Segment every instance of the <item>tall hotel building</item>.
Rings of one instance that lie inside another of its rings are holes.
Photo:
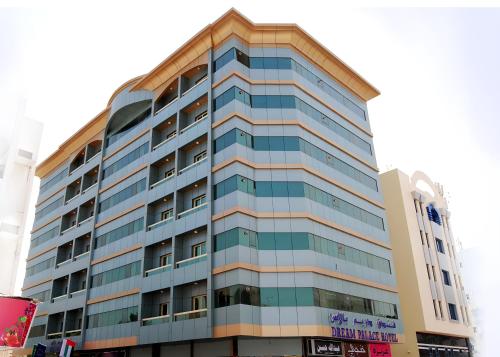
[[[448,357],[472,356],[472,347],[470,341],[473,335],[473,330],[467,300],[458,265],[459,258],[456,254],[456,246],[450,226],[450,215],[441,185],[432,182],[430,178],[421,172],[416,172],[410,177],[396,169],[381,175],[381,179],[394,254],[394,259],[405,330],[405,343],[393,346],[393,354],[397,356]]]
[[[375,88],[295,24],[254,24],[233,9],[205,28],[150,72],[127,81],[111,95],[108,106],[36,168],[41,183],[23,293],[41,301],[28,344],[42,342],[55,351],[63,338],[72,338],[83,355],[97,355],[97,351],[113,351],[133,356],[300,356],[325,354],[324,346],[336,355],[351,350],[387,350],[387,343],[403,342],[401,317],[388,230],[365,102],[379,94]],[[338,341],[352,341],[349,346]]]

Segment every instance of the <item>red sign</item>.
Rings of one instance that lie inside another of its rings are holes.
[[[383,343],[385,344],[370,344],[369,347],[370,353],[370,357],[392,357],[390,345],[391,344],[387,344]]]
[[[32,321],[35,315],[37,305],[29,298],[15,297],[8,297],[0,296],[0,346],[15,347],[24,347],[24,345],[30,329]]]

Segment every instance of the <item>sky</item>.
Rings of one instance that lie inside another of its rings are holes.
[[[141,1],[71,2],[44,2],[44,7],[35,2],[0,2],[0,132],[11,125],[20,99],[26,102],[26,115],[45,124],[39,158],[44,159],[72,134],[104,109],[113,91],[128,79],[149,71],[202,28],[233,6],[254,22],[295,22],[380,90],[381,95],[368,103],[369,112],[378,164],[381,172],[397,167],[409,174],[419,169],[443,185],[447,194],[455,238],[460,240],[464,248],[484,248],[482,258],[473,269],[485,291],[500,291],[500,279],[487,272],[500,270],[496,254],[500,249],[500,220],[493,204],[500,201],[498,186],[500,178],[500,123],[499,118],[500,84],[500,8],[472,8],[463,1],[460,8],[443,7],[458,2],[438,1],[420,1],[421,5],[436,5],[441,7],[388,7],[395,1],[369,2],[373,7],[366,7],[367,1],[336,2],[318,1],[186,1],[174,2]],[[484,304],[492,294],[484,294]]]

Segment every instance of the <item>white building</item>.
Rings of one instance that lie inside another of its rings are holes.
[[[0,294],[13,295],[18,289],[22,276],[18,277],[18,273],[24,272],[24,268],[20,269],[19,264],[24,238],[29,236],[29,232],[24,227],[31,226],[31,222],[26,226],[30,204],[34,173],[43,125],[39,122],[25,118],[22,114],[10,122],[4,121],[0,124],[0,249],[1,253],[0,266]]]

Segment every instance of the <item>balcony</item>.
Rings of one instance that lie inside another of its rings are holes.
[[[152,150],[154,151],[176,137],[177,132],[176,131],[176,115],[173,115],[162,123],[154,128],[153,127],[152,140]]]
[[[180,321],[200,318],[207,316],[207,287],[206,280],[201,280],[193,283],[175,287],[174,294],[174,309],[175,313],[173,315],[175,321]]]
[[[53,280],[52,294],[51,301],[54,302],[61,300],[67,297],[68,291],[68,277],[66,274],[66,276]]]
[[[177,205],[178,211],[177,218],[179,219],[185,217],[198,211],[205,208],[207,206],[206,195],[206,180],[205,178],[201,180],[178,191],[177,198]]]
[[[148,205],[147,228],[148,231],[155,229],[169,222],[173,219],[174,215],[173,210],[173,193],[172,193]]]
[[[76,238],[75,240],[74,253],[74,260],[77,260],[82,257],[85,256],[90,253],[91,235],[92,234],[88,233],[84,235]]]
[[[77,221],[77,209],[75,209],[71,211],[62,216],[61,229],[61,235],[62,235],[66,233],[70,230],[76,227]]]
[[[181,79],[181,91],[183,97],[190,92],[195,88],[200,85],[207,80],[208,76],[208,67],[205,63],[204,65],[200,65],[193,68],[182,74]]]
[[[178,152],[179,158],[178,162],[179,168],[178,175],[181,175],[189,170],[194,167],[204,162],[207,158],[207,139],[205,134],[203,136],[193,141],[181,148]]]
[[[207,118],[208,118],[207,95],[205,95],[198,99],[181,110],[179,116],[180,130],[180,134],[184,133],[193,127],[197,125]]]
[[[206,226],[204,226],[176,237],[176,249],[175,253],[176,259],[175,267],[178,268],[189,266],[198,262],[205,261],[207,257],[206,246],[207,233]]]
[[[77,336],[81,335],[83,323],[83,311],[82,307],[77,309],[66,311],[66,316],[65,329],[64,336],[66,337]]]
[[[97,140],[92,142],[87,145],[86,160],[84,161],[88,162],[98,155],[101,152],[102,148],[102,142],[101,140]]]
[[[90,220],[91,220],[94,215],[95,205],[94,199],[91,199],[83,204],[79,207],[78,222],[79,226]]]
[[[58,247],[57,251],[56,266],[57,267],[59,267],[72,261],[73,243],[72,241]]]
[[[146,247],[144,255],[144,276],[146,277],[158,274],[172,269],[172,242],[170,238],[161,242]]]
[[[170,84],[158,98],[155,102],[154,105],[154,114],[156,115],[160,112],[165,108],[178,99],[178,80],[176,79],[175,81]]]
[[[70,165],[69,174],[70,175],[77,169],[82,166],[85,162],[85,148],[83,148],[75,157],[71,163]]]
[[[67,204],[76,198],[79,197],[81,190],[81,180],[77,179],[66,187],[65,202],[65,204]]]
[[[72,273],[70,279],[70,284],[69,293],[70,297],[73,297],[81,294],[85,292],[86,288],[87,273],[87,269],[82,269],[82,270]]]
[[[64,316],[64,312],[59,312],[61,313],[52,314],[48,316],[47,331],[47,339],[53,339],[62,338],[63,334]]]
[[[98,174],[99,166],[97,166],[92,169],[83,175],[82,194],[84,193],[88,190],[96,185],[97,185],[98,179]]]
[[[175,154],[173,153],[157,161],[151,165],[150,170],[150,189],[153,189],[163,183],[174,177],[176,173],[175,168]]]
[[[160,324],[170,322],[170,310],[171,306],[170,301],[170,290],[171,289],[167,288],[146,293],[142,295],[142,326],[146,326]]]

